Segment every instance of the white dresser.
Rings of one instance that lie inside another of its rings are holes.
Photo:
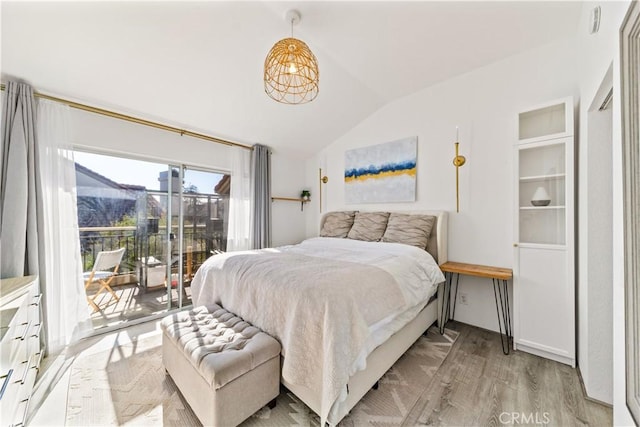
[[[43,325],[40,303],[41,297],[36,276],[27,276],[0,280],[0,405],[1,423],[2,427],[11,425],[16,426],[25,426],[29,403],[43,353],[40,337]]]

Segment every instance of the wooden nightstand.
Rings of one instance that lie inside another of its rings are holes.
[[[444,327],[449,319],[449,314],[454,320],[459,278],[460,274],[470,276],[483,277],[492,279],[497,312],[499,329],[501,337],[502,350],[504,354],[509,354],[511,344],[513,337],[511,327],[511,317],[507,284],[508,280],[512,279],[513,275],[512,269],[455,262],[447,262],[439,266],[446,276],[444,297],[445,299],[442,305],[442,310],[441,317],[443,321],[441,325],[441,333],[444,332]],[[453,313],[451,315],[451,290],[453,281],[454,274],[456,278],[455,283],[455,291],[453,303]],[[503,336],[503,327],[504,329],[504,339]]]

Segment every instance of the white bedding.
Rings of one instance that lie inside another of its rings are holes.
[[[444,276],[431,256],[425,251],[408,245],[330,238],[312,238],[295,245],[257,251],[232,252],[213,256],[201,266],[191,284],[194,306],[218,303],[278,339],[282,345],[284,359],[282,376],[288,382],[321,391],[321,420],[325,420],[333,404],[346,398],[346,385],[350,375],[365,367],[367,355],[412,318],[411,313],[419,311],[436,291],[438,283],[444,281]]]

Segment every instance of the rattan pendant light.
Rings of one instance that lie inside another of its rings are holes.
[[[265,60],[264,69],[264,88],[268,96],[281,103],[288,104],[302,104],[310,102],[317,97],[319,90],[319,73],[317,60],[315,56],[304,42],[293,37],[293,25],[297,24],[301,18],[300,12],[291,9],[286,15],[286,19],[291,23],[292,31],[292,37],[282,39],[276,43],[269,52]]]

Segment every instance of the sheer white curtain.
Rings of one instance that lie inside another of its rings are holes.
[[[235,146],[231,147],[232,153],[232,160],[229,211],[229,218],[227,244],[227,251],[233,251],[246,250],[250,249],[250,219],[251,205],[250,201],[251,193],[250,167],[251,159],[251,151],[246,149]]]
[[[39,100],[37,111],[37,178],[40,189],[38,196],[39,228],[42,232],[39,238],[40,268],[40,281],[44,296],[45,318],[47,347],[50,353],[56,353],[91,330],[91,325],[83,282],[76,200],[75,166],[69,138],[69,107],[55,102]]]

